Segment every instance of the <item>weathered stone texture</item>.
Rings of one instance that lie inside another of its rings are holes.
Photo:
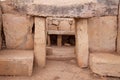
[[[35,17],[35,31],[34,42],[34,46],[35,60],[38,66],[43,67],[45,66],[46,62],[46,39],[45,26],[46,22],[45,24],[46,19],[44,18],[39,17]]]
[[[60,31],[71,31],[75,32],[75,20],[72,18],[58,18],[48,17],[46,20],[46,24],[47,30],[51,30]]]
[[[94,53],[90,55],[90,67],[94,73],[98,74],[102,76],[109,76],[120,77],[120,56],[111,54],[109,53]]]
[[[4,1],[1,1],[1,5],[3,13],[3,14],[8,13],[19,13],[18,10],[17,11],[13,5],[12,6],[12,1],[8,0]]]
[[[30,0],[27,2],[23,1],[23,0],[19,2],[18,0],[14,1],[16,2],[12,2],[17,5],[16,9],[18,9],[20,11],[25,11],[27,14],[41,16],[51,16],[68,17],[79,17],[86,18],[96,16],[117,15],[118,13],[118,6],[119,0],[75,0],[77,1],[69,0],[62,1],[60,0],[46,0],[48,1],[42,0],[34,0],[30,1]]]
[[[119,4],[119,8],[118,21],[118,29],[117,42],[117,53],[119,53],[120,55],[120,6]]]
[[[0,8],[0,48],[1,50],[2,42],[2,38],[1,34],[2,30],[2,14],[1,5]]]
[[[34,47],[33,42],[34,42],[33,39],[32,29],[33,25],[33,18],[29,16],[24,15],[23,17],[23,15],[7,14],[3,14],[3,25],[5,36],[6,41],[6,45],[8,49],[33,49],[33,45]]]
[[[87,30],[88,28],[87,19],[79,19],[76,24],[77,24],[76,27],[76,52],[78,64],[80,67],[87,67],[88,65],[88,58],[89,54],[88,47],[88,34]]]
[[[88,19],[88,25],[90,26],[88,26],[89,42],[89,47],[91,52],[115,52],[116,48],[116,44],[117,30],[117,17],[115,16],[107,16],[105,17],[97,17]]]
[[[0,75],[12,75],[16,76],[14,75],[21,76],[31,76],[32,72],[33,64],[33,51],[29,50],[31,51],[19,50],[4,50],[0,51]]]

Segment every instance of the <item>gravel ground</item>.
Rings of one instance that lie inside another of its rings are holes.
[[[47,61],[47,63],[46,67],[41,69],[42,68],[34,67],[33,74],[31,77],[21,76],[0,76],[0,80],[120,80],[119,78],[105,77],[101,77],[97,75],[92,73],[89,69],[83,69],[79,68],[76,64],[76,61],[75,60],[72,60],[68,61]]]

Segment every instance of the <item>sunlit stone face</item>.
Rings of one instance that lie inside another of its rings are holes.
[[[1,1],[7,1],[5,0],[0,0]]]
[[[34,3],[37,4],[49,5],[62,6],[72,5],[77,4],[83,4],[93,2],[91,3],[96,3],[98,1],[96,0],[34,0]]]

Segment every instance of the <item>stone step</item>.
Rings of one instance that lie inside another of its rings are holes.
[[[0,75],[5,75],[20,76],[31,76],[33,67],[33,51],[31,50],[1,50],[0,53]]]
[[[102,76],[107,76],[120,77],[120,56],[119,55],[115,55],[110,53],[92,53],[90,56],[90,67],[94,73],[98,74]]]
[[[74,49],[74,47],[60,47],[55,46],[51,47],[47,47],[47,59],[50,60],[58,60],[62,61],[67,60],[71,60],[76,58],[74,52],[75,54]]]

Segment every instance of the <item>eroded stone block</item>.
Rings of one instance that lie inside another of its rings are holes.
[[[88,59],[89,55],[88,46],[88,34],[87,30],[88,28],[87,19],[80,19],[77,21],[76,30],[76,52],[78,64],[80,67],[87,67],[88,65]]]
[[[90,67],[94,73],[98,74],[102,76],[109,76],[120,77],[120,56],[111,54],[112,53],[92,53],[90,56]]]
[[[31,50],[25,50],[27,51],[23,50],[3,50],[1,51],[0,52],[0,75],[12,75],[17,76],[15,75],[20,76],[31,76],[32,75],[33,61],[33,51]]]
[[[33,44],[33,36],[32,32],[33,22],[33,18],[29,16],[23,15],[7,14],[3,14],[3,27],[5,35],[6,43],[7,48],[10,49],[33,49],[34,45]]]
[[[107,16],[105,17],[96,17],[88,19],[88,25],[90,26],[88,26],[89,42],[90,51],[93,52],[114,52],[116,49],[116,45],[117,29],[117,17],[115,16]]]

